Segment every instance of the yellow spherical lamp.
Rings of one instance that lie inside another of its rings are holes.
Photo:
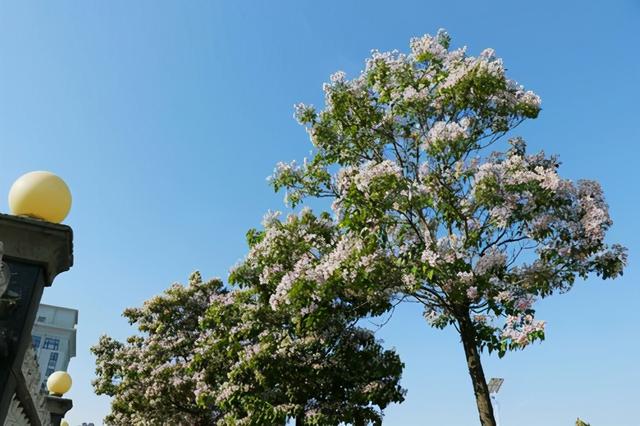
[[[45,171],[34,171],[23,175],[15,181],[10,190],[9,195],[9,207],[13,215],[26,216],[56,223],[62,222],[68,214],[71,206],[72,198],[68,187],[62,179],[53,173]]]
[[[61,426],[69,426],[69,424],[66,420],[62,419],[64,420],[61,420],[60,425]]]
[[[61,371],[57,371],[52,373],[47,380],[47,389],[51,395],[62,397],[61,396],[68,392],[71,387],[72,383],[71,376],[67,372]]]

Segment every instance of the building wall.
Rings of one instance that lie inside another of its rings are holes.
[[[29,407],[34,407],[36,411],[31,413],[27,413],[20,400],[15,393],[12,399],[7,416],[3,426],[30,426],[29,417],[38,417],[40,426],[51,426],[51,415],[47,408],[46,404],[45,395],[42,391],[40,385],[40,374],[36,358],[35,352],[32,348],[28,348],[25,354],[21,368],[23,378],[31,400],[32,405]]]
[[[76,327],[78,316],[78,310],[55,306],[40,304],[32,332],[33,346],[38,358],[42,387],[46,388],[46,381],[51,373],[55,371],[66,371],[71,358],[76,356]]]

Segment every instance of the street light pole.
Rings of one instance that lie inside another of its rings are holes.
[[[496,422],[496,426],[500,426],[500,408],[499,404],[497,400],[497,394],[501,387],[504,381],[504,378],[491,378],[488,385],[490,396],[494,410]]]

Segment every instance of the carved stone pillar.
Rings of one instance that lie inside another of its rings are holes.
[[[69,411],[72,407],[72,400],[64,398],[53,396],[47,396],[46,399],[47,409],[50,413],[51,425],[54,426],[59,426],[67,411]]]
[[[55,277],[60,273],[69,269],[73,264],[72,243],[72,231],[70,227],[32,219],[0,214],[0,242],[2,242],[0,256],[0,424],[4,423],[14,393],[33,424],[40,424],[36,415],[29,415],[36,409],[27,389],[21,369],[25,353],[31,342],[31,332],[44,287],[51,286]]]

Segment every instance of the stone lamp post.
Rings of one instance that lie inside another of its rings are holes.
[[[44,288],[52,285],[56,275],[67,270],[73,265],[72,230],[69,226],[53,223],[63,221],[71,206],[71,198],[67,187],[61,179],[49,172],[32,172],[17,180],[10,191],[9,204],[14,215],[0,214],[0,425],[4,424],[12,399],[18,399],[31,425],[41,425],[32,393],[28,388],[21,368],[25,354],[31,342],[31,332]]]
[[[61,425],[64,415],[72,408],[72,401],[68,399],[63,398],[63,395],[71,389],[72,381],[68,373],[61,371],[56,371],[47,379],[47,388],[50,394],[47,398],[47,408],[50,413],[51,419],[51,423],[54,425]]]

